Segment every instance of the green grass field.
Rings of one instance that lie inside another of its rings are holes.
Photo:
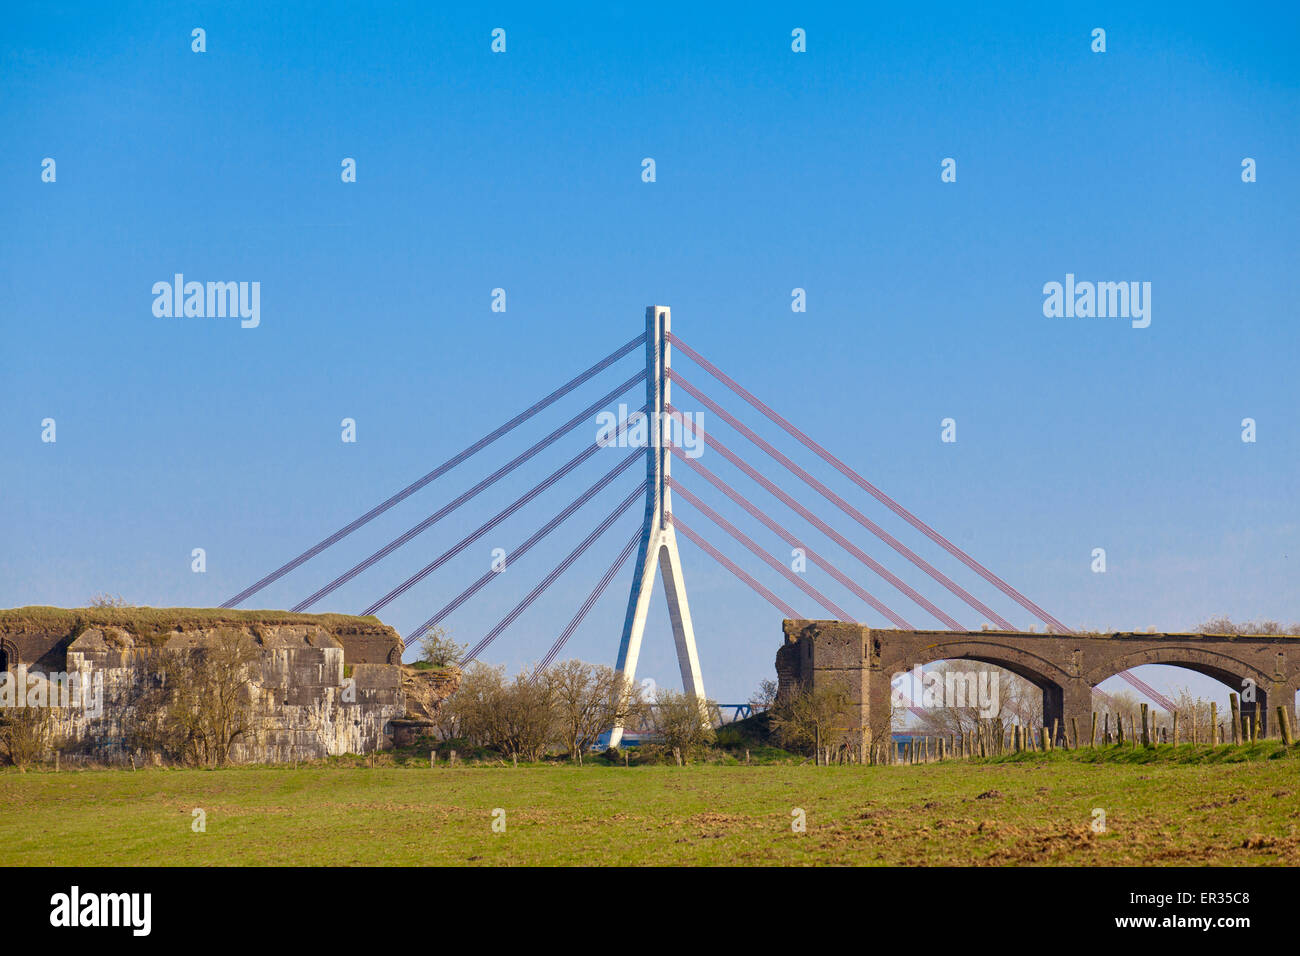
[[[1061,753],[915,767],[667,766],[331,767],[0,773],[0,865],[395,865],[670,864],[727,865],[1143,864],[1160,865],[1300,863],[1300,755],[1261,744],[1251,752],[1180,748],[1181,753],[1115,752],[1102,758]],[[795,807],[806,813],[806,833],[791,832]],[[1094,807],[1105,811],[1106,833],[1093,832]],[[206,832],[192,832],[195,808],[206,812]],[[505,833],[491,828],[496,807],[505,810]]]

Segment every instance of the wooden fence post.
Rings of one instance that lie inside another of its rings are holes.
[[[1237,745],[1240,741],[1241,733],[1241,719],[1239,701],[1236,693],[1229,693],[1230,710],[1233,730],[1232,737],[1232,743]]]
[[[1283,705],[1277,705],[1277,711],[1278,721],[1282,739],[1284,746],[1289,747],[1293,745],[1292,731],[1289,716],[1289,711],[1287,707]]]
[[[1141,732],[1142,745],[1145,747],[1151,746],[1151,741],[1149,721],[1150,715],[1147,703],[1141,703],[1141,715],[1142,719]]]

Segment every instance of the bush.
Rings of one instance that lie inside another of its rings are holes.
[[[0,709],[0,748],[9,763],[22,772],[40,757],[44,751],[52,729],[52,710],[47,707],[22,707]]]
[[[433,667],[445,667],[456,664],[461,660],[465,653],[467,647],[453,641],[446,630],[440,627],[434,627],[429,630],[420,641],[421,662]]]
[[[651,729],[661,737],[666,748],[679,754],[683,763],[688,762],[691,756],[709,747],[716,737],[708,716],[712,702],[699,700],[692,695],[664,689],[659,689],[650,716]]]

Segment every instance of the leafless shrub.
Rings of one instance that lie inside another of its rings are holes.
[[[755,714],[771,710],[776,704],[778,692],[778,682],[773,679],[763,679],[759,684],[748,702],[751,709]]]
[[[473,744],[496,750],[512,759],[541,760],[556,738],[557,719],[550,686],[545,679],[533,680],[530,672],[524,671],[511,680],[506,679],[504,666],[495,667],[475,662],[466,670],[459,689],[447,702],[450,718],[456,721],[461,733]]]
[[[577,660],[568,660],[552,667],[538,678],[547,681],[555,713],[558,742],[568,748],[571,758],[581,764],[585,752],[593,746],[601,735],[616,724],[624,724],[643,718],[645,711],[645,703],[639,686],[632,686],[623,694],[623,681],[616,671],[606,665],[593,665]]]
[[[660,688],[656,693],[653,707],[650,711],[648,720],[652,731],[662,738],[665,747],[678,753],[683,762],[689,762],[690,757],[711,745],[716,737],[708,716],[709,710],[715,703],[711,701],[702,701],[692,695]]]
[[[1235,624],[1228,616],[1220,615],[1199,624],[1196,629],[1199,633],[1222,635],[1300,635],[1300,623],[1295,623],[1289,626],[1283,626],[1279,622],[1271,620],[1247,621]]]
[[[820,755],[830,748],[839,746],[847,742],[850,700],[847,691],[842,682],[829,680],[815,687],[803,686],[789,694],[773,708],[770,719],[773,732],[787,749]]]
[[[7,761],[21,772],[41,757],[47,746],[52,732],[53,716],[51,707],[0,707],[0,749]]]
[[[458,663],[465,654],[466,646],[453,641],[447,631],[441,627],[432,627],[420,640],[421,660],[435,667],[447,667]]]

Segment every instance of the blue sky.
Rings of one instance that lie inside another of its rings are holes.
[[[521,3],[478,11],[429,6],[183,4],[12,7],[0,45],[0,440],[0,605],[79,605],[101,590],[153,605],[213,606],[442,461],[640,331],[646,304],[671,305],[675,332],[898,500],[1059,618],[1076,627],[1185,629],[1214,614],[1300,621],[1300,425],[1296,418],[1297,155],[1300,15],[1294,7],[1086,5],[898,13],[895,8],[595,4],[565,15]],[[707,690],[722,700],[744,699],[773,666],[779,616],[687,542],[682,544]],[[448,500],[634,370],[635,357],[246,605],[287,607]],[[320,610],[358,611],[590,441],[583,430],[321,604]],[[405,632],[486,570],[491,548],[520,542],[613,462],[603,456],[387,609],[382,618]],[[515,667],[539,658],[637,524],[628,514],[485,655]],[[448,621],[458,639],[475,642],[629,489],[619,483]],[[151,286],[179,271],[191,279],[261,282],[261,323],[153,316]],[[1042,285],[1065,278],[1152,283],[1152,323],[1044,317]],[[1020,627],[1035,622],[768,425],[764,435]],[[612,662],[626,599],[628,567],[566,648],[575,656]],[[657,596],[639,671],[669,685],[679,682],[662,600]],[[682,504],[683,517],[809,617],[819,610]],[[835,524],[911,584],[926,580],[859,528]],[[757,428],[762,421],[683,360],[682,371]],[[884,583],[859,580],[918,624],[933,624]],[[814,570],[808,579],[875,624],[873,613]],[[972,627],[981,621],[933,585],[924,592]],[[729,518],[739,511],[697,480],[690,486]],[[1147,679],[1165,688],[1197,679],[1158,668]],[[792,288],[807,289],[808,312],[791,313]],[[957,443],[940,442],[942,418],[957,420]],[[944,157],[957,159],[957,183],[939,181]],[[356,158],[357,182],[340,182],[342,158]],[[357,420],[358,442],[340,441],[342,418]],[[746,480],[706,456],[705,463],[747,491]],[[1241,182],[1242,158],[1257,160],[1258,182]],[[206,29],[207,52],[190,52],[192,28]],[[507,52],[489,51],[494,27],[507,30]],[[1241,442],[1242,418],[1257,420],[1258,441]],[[790,51],[793,28],[807,30],[807,53]],[[207,573],[190,572],[194,547],[206,549]],[[495,287],[507,289],[507,312],[489,310]],[[44,157],[57,160],[57,182],[40,181]],[[40,441],[44,418],[57,420],[57,443]],[[1107,573],[1090,570],[1095,547],[1107,549]],[[1106,29],[1107,52],[1090,51],[1093,28]],[[656,182],[641,182],[642,158],[656,159]],[[827,519],[836,513],[809,492],[802,499]],[[733,448],[744,441],[705,418]],[[745,523],[774,552],[780,541]],[[828,545],[840,568],[862,570]]]

